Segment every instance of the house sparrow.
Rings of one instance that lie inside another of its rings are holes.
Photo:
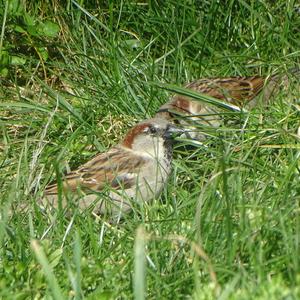
[[[281,83],[287,84],[288,77],[277,74],[269,77],[260,76],[242,77],[210,78],[199,79],[186,85],[185,88],[205,94],[238,107],[241,108],[251,109],[256,106],[260,96],[263,103],[267,103],[273,94],[276,94]],[[173,122],[183,125],[189,125],[191,121],[202,125],[216,128],[220,126],[222,119],[222,111],[217,107],[209,104],[205,104],[182,95],[174,95],[169,102],[161,106],[155,116]],[[191,137],[200,141],[206,139],[204,134],[196,130],[190,133],[188,137]],[[290,73],[296,75],[300,73],[300,68],[290,69]]]
[[[61,193],[62,207],[66,207],[69,200],[81,209],[84,209],[93,206],[93,213],[97,215],[106,213],[110,214],[114,218],[120,218],[121,214],[131,210],[132,205],[132,201],[140,203],[149,201],[159,195],[163,188],[167,180],[171,170],[172,150],[172,134],[181,130],[163,119],[158,118],[154,118],[143,121],[132,128],[127,134],[122,142],[108,150],[107,152],[99,154],[76,170],[69,173],[62,179],[61,188],[58,183],[50,185],[46,188],[42,202],[43,207],[57,208],[59,204],[59,193]]]

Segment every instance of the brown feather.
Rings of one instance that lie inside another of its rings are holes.
[[[66,175],[63,179],[63,189],[74,192],[79,188],[88,192],[88,190],[100,191],[108,184],[116,188],[121,187],[123,183],[128,187],[135,182],[123,176],[123,175],[127,173],[137,174],[140,168],[145,162],[146,158],[142,157],[143,156],[138,157],[130,151],[130,150],[120,146],[116,146],[108,151],[109,152],[99,154],[76,170]],[[56,183],[48,186],[45,191],[46,195],[58,194],[58,187]],[[115,158],[118,162],[118,164],[114,163]]]
[[[257,101],[261,101],[265,104],[268,103],[272,96],[278,91],[279,87],[282,83],[287,84],[288,75],[277,74],[269,77],[260,76],[238,77],[212,78],[207,78],[199,79],[185,85],[186,88],[202,93],[236,106],[250,110],[257,105]],[[184,126],[193,122],[197,122],[202,125],[213,127],[220,127],[223,117],[220,110],[216,106],[204,103],[182,95],[175,94],[168,102],[161,106],[155,117],[164,118],[173,122],[178,123]],[[205,140],[205,135],[196,130],[188,136],[200,140]],[[298,67],[289,71],[291,75],[299,76],[300,71]],[[261,94],[262,97],[257,97]]]
[[[128,148],[130,149],[132,148],[132,144],[134,140],[134,138],[146,128],[150,125],[147,123],[142,123],[138,125],[133,127],[126,135],[126,136],[123,141],[123,145]]]
[[[186,85],[186,87],[191,89],[211,96],[218,99],[223,100],[236,105],[240,105],[244,102],[250,101],[259,94],[262,90],[264,86],[266,81],[266,77],[256,76],[250,77],[232,77],[222,78],[200,79],[192,82]]]

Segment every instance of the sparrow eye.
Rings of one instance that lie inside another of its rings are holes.
[[[157,131],[156,127],[152,126],[149,127],[149,131],[152,135],[153,134],[157,133]]]

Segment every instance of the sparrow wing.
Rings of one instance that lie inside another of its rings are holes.
[[[101,191],[107,184],[116,189],[121,188],[129,188],[134,184],[139,172],[140,168],[145,164],[147,159],[145,157],[134,154],[129,150],[117,146],[109,150],[108,152],[99,154],[76,170],[72,171],[63,178],[63,188],[74,192],[79,188],[88,192],[90,190]],[[58,194],[58,187],[56,183],[48,186],[45,191],[45,195]]]
[[[218,99],[227,101],[227,102],[239,105],[245,102],[250,101],[258,95],[262,90],[264,86],[266,81],[266,77],[256,76],[250,77],[234,77],[220,78],[202,79],[191,82],[185,87],[211,96]]]
[[[238,77],[216,78],[211,78],[199,79],[188,84],[184,87],[213,97],[220,100],[239,106],[243,106],[257,96],[262,90],[266,84],[266,77],[256,76],[250,77]],[[170,101],[165,104],[159,109],[158,114],[160,116],[167,119],[172,119],[172,112],[174,111],[177,116],[177,114],[188,115],[196,115],[214,113],[214,110],[212,106],[207,106],[197,101],[193,101],[193,99],[180,95],[174,95]],[[267,87],[271,86],[272,82],[272,88],[268,89],[268,97],[274,88],[275,76],[273,77],[267,83]]]

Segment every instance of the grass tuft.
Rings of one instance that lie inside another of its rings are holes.
[[[0,1],[1,30],[0,41],[0,202],[1,206],[0,235],[0,299],[50,298],[125,299],[129,298],[166,299],[296,299],[300,297],[299,256],[300,243],[299,136],[299,78],[295,77],[288,86],[283,87],[267,108],[258,106],[252,112],[235,112],[233,107],[225,108],[223,125],[216,129],[199,126],[198,130],[208,137],[202,144],[182,139],[176,147],[172,174],[167,187],[159,198],[128,215],[121,225],[112,225],[85,213],[74,212],[68,219],[62,214],[48,215],[38,211],[35,204],[46,184],[58,175],[80,165],[96,154],[117,143],[127,130],[138,121],[150,117],[171,95],[169,91],[194,94],[180,87],[185,83],[201,77],[279,73],[299,65],[300,28],[299,5],[294,1],[198,1],[123,1],[106,3],[99,1],[14,1]],[[219,105],[214,99],[198,95],[198,100]],[[19,211],[25,203],[30,210]]]

